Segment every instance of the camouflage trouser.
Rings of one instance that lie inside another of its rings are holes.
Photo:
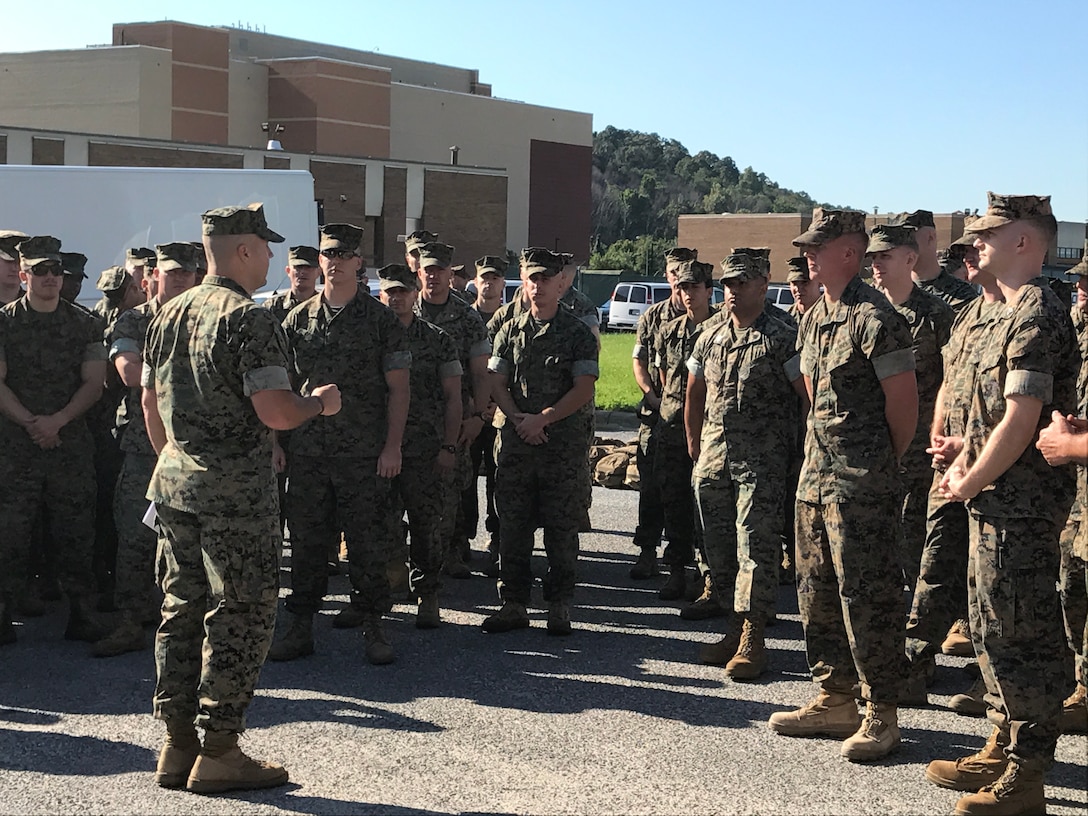
[[[288,526],[291,532],[291,592],[286,601],[286,608],[294,614],[314,614],[319,610],[328,588],[327,557],[343,533],[347,548],[353,604],[372,612],[384,613],[393,607],[386,567],[395,550],[391,519],[397,513],[392,501],[392,481],[377,476],[377,459],[368,457],[314,457],[295,454],[291,462],[291,479],[288,489]]]
[[[118,543],[115,589],[115,600],[117,608],[131,612],[143,612],[148,603],[150,590],[154,585],[155,559],[157,536],[142,520],[147,510],[148,502],[145,498],[156,462],[156,456],[131,453],[125,454],[115,487],[113,513],[117,529]]]
[[[860,679],[860,697],[876,703],[898,703],[907,669],[904,645],[902,602],[902,572],[895,496],[855,497],[848,502],[819,505],[798,500],[796,507],[796,572],[799,609],[805,633],[808,657],[814,679],[828,692],[855,693]]]
[[[408,551],[409,579],[412,590],[418,595],[434,594],[439,590],[443,553],[438,533],[445,501],[446,487],[445,480],[435,471],[433,459],[403,458],[401,472],[393,481],[395,515],[393,521],[398,525],[406,511],[410,535],[410,545]]]
[[[742,479],[723,478],[719,480],[696,477],[694,481],[695,499],[702,540],[714,585],[723,601],[733,594],[735,611],[766,621],[775,615],[782,540],[782,496],[784,485],[780,472],[777,479],[769,475],[764,479],[752,473]]]
[[[1059,526],[1047,520],[1025,518],[1007,519],[982,516],[970,513],[970,549],[968,583],[971,632],[982,675],[987,686],[988,717],[1012,739],[1005,753],[1016,760],[1051,762],[1060,731],[1059,722],[1064,697],[1068,694],[1060,600],[1055,587],[1059,570]]]
[[[919,564],[919,574],[916,582],[911,611],[907,626],[906,654],[913,665],[922,666],[937,653],[954,620],[967,618],[967,589],[966,582],[969,541],[968,512],[961,502],[950,502],[941,497],[937,489],[942,474],[932,476],[929,500],[926,538]]]
[[[913,587],[918,579],[922,554],[927,536],[928,501],[935,471],[931,465],[931,457],[922,452],[922,458],[913,457],[908,453],[903,462],[904,468],[901,476],[904,492],[901,517],[902,531],[902,560],[905,584]]]
[[[1087,521],[1070,518],[1061,533],[1061,557],[1059,579],[1059,588],[1068,644],[1074,654],[1077,678],[1083,685],[1088,685],[1088,564],[1074,553],[1074,543],[1081,528]]]
[[[674,428],[672,433],[667,435],[658,430],[656,443],[653,476],[657,483],[663,507],[665,533],[668,539],[663,559],[672,567],[684,566],[693,562],[695,555],[695,506],[691,480],[693,465],[682,437],[677,439]]]
[[[467,446],[460,445],[456,454],[454,472],[447,478],[443,501],[442,513],[438,531],[438,538],[443,558],[453,548],[460,545],[461,540],[456,537],[464,533],[464,522],[461,506],[463,492],[472,480],[472,465],[471,456]]]
[[[157,506],[159,525],[157,573],[164,595],[162,618],[156,637],[155,652],[157,679],[154,700],[155,717],[180,726],[190,722],[212,731],[242,732],[245,727],[245,715],[272,639],[276,613],[281,535],[277,528],[278,516],[262,517],[195,515],[161,505]]]
[[[548,443],[530,448],[508,436],[501,446],[496,469],[496,504],[500,519],[499,593],[502,600],[529,604],[533,579],[531,565],[537,518],[542,521],[544,529],[544,546],[548,562],[548,571],[544,581],[544,597],[546,601],[571,601],[574,594],[579,543],[578,526],[586,507],[581,469],[589,469],[586,451],[580,446],[553,447]],[[512,429],[503,428],[502,434],[515,434]]]
[[[93,568],[99,591],[108,595],[115,591],[115,579],[119,541],[114,514],[114,492],[124,455],[120,449],[118,440],[112,435],[114,411],[110,411],[107,417],[92,417],[89,413],[87,421],[92,430],[94,449],[94,467],[96,486],[95,535],[93,559]],[[105,422],[105,427],[94,429],[93,424]]]
[[[27,561],[31,542],[54,548],[57,569],[63,590],[72,598],[95,592],[95,581],[92,567],[95,537],[96,488],[91,439],[88,435],[76,439],[66,439],[62,445],[51,450],[41,450],[28,439],[15,442],[3,439],[0,451],[0,482],[3,486],[4,499],[0,508],[0,597],[14,598],[23,591],[27,578]],[[41,537],[35,536],[35,527],[40,517],[46,519]]]
[[[463,531],[467,539],[475,538],[479,519],[477,480],[481,474],[485,477],[486,508],[485,531],[496,534],[498,530],[498,521],[494,505],[494,476],[495,470],[494,453],[496,429],[486,422],[481,432],[470,448],[471,478],[468,485],[462,493],[462,513],[464,521]]]
[[[655,551],[660,544],[664,527],[664,512],[660,488],[654,473],[654,461],[656,454],[656,437],[654,427],[644,423],[640,425],[636,461],[639,473],[639,498],[637,523],[633,538],[634,545],[640,549],[651,549]]]

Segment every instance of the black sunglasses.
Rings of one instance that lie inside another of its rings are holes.
[[[320,254],[329,259],[345,259],[354,257],[356,253],[350,250],[342,249],[322,249]]]
[[[47,275],[63,276],[63,269],[60,265],[46,264],[38,264],[30,269],[30,273],[35,277],[43,277]]]

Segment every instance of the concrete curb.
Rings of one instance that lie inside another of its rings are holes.
[[[606,430],[613,430],[636,431],[639,427],[639,421],[635,413],[628,411],[612,411],[596,410],[595,424],[597,431]]]

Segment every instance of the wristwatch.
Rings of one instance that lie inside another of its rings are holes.
[[[444,444],[440,446],[441,450],[454,454],[456,453],[457,449],[456,445],[452,444]]]

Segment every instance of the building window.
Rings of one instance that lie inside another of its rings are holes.
[[[1058,247],[1057,252],[1057,258],[1060,260],[1070,260],[1079,261],[1083,255],[1083,247]]]

